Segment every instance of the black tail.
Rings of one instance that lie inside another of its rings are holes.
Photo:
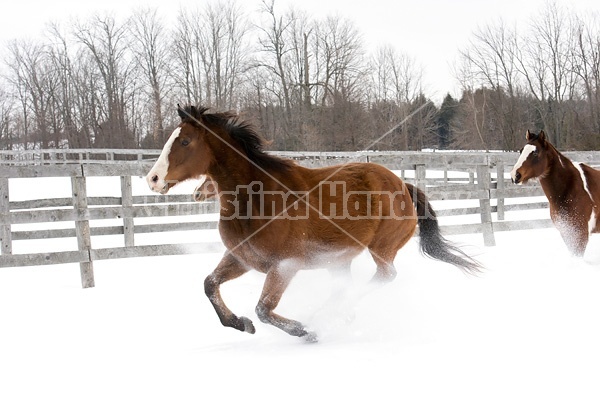
[[[411,184],[405,183],[408,189],[417,211],[420,240],[420,249],[422,253],[431,258],[447,262],[456,266],[468,273],[475,274],[479,272],[483,269],[482,265],[464,252],[441,235],[436,214],[428,200],[424,192]]]

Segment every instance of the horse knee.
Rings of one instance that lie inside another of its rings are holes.
[[[264,304],[260,303],[256,306],[255,310],[256,314],[261,322],[265,323],[269,323],[270,319],[271,320],[270,316],[271,312]]]
[[[218,286],[218,282],[216,280],[212,275],[209,275],[205,278],[204,283],[204,290],[207,297],[211,298],[214,294],[215,293]]]

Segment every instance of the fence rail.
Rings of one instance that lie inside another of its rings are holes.
[[[41,152],[0,152],[0,267],[11,267],[68,263],[80,263],[83,288],[94,286],[93,261],[106,259],[224,251],[220,241],[187,244],[185,249],[175,244],[139,245],[137,239],[141,234],[171,232],[198,231],[217,228],[218,203],[212,202],[194,203],[191,195],[134,195],[132,188],[132,177],[144,176],[158,155],[159,151],[89,150],[45,150]],[[551,226],[549,218],[507,220],[506,215],[517,212],[527,212],[548,207],[540,187],[536,185],[518,186],[511,185],[508,174],[517,157],[517,153],[493,153],[471,152],[459,153],[433,152],[283,153],[278,155],[293,158],[305,166],[316,167],[353,161],[378,163],[398,172],[406,180],[424,189],[435,204],[445,235],[482,233],[484,245],[491,246],[495,244],[494,232],[521,229],[532,229]],[[9,181],[13,179],[60,177],[71,179],[71,197],[24,200],[10,200]],[[30,241],[38,239],[76,239],[77,245],[69,251],[15,253],[12,246],[14,241]],[[120,193],[116,196],[88,197],[88,180],[94,177],[118,177],[120,181]],[[600,153],[596,152],[564,153],[571,159],[585,162],[590,165],[600,165]],[[101,248],[93,246],[93,238],[115,235],[122,237],[122,246]],[[173,222],[172,216],[214,216],[213,220]],[[445,217],[468,216],[476,217],[472,223],[444,223]],[[71,226],[28,229],[27,224],[63,223]],[[473,200],[468,206],[456,205],[452,200]],[[161,221],[142,223],[138,220],[154,216]],[[92,226],[100,221],[110,221],[110,226]],[[510,199],[518,200],[512,204],[506,204]],[[98,154],[106,155],[102,160]]]

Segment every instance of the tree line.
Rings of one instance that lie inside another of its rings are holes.
[[[354,23],[337,15],[318,19],[294,8],[279,12],[274,0],[264,0],[260,10],[248,15],[238,0],[216,0],[196,9],[180,9],[175,22],[168,24],[155,8],[136,9],[124,20],[107,13],[65,24],[49,24],[44,39],[10,41],[0,83],[0,149],[53,148],[159,148],[178,122],[177,104],[198,104],[220,111],[235,110],[254,122],[276,150],[420,150],[426,148],[455,149],[516,150],[522,143],[525,129],[544,129],[561,149],[600,150],[600,25],[591,15],[581,16],[550,2],[521,29],[501,21],[484,26],[473,33],[470,43],[462,49],[454,72],[463,90],[459,99],[448,95],[440,105],[435,105],[423,90],[423,71],[416,60],[388,45],[368,52]]]

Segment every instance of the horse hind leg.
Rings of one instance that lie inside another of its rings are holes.
[[[389,224],[385,225],[386,229],[380,231],[373,242],[369,244],[368,249],[377,267],[375,275],[373,277],[372,282],[384,283],[393,281],[397,274],[394,264],[394,260],[398,251],[412,238],[415,230],[416,224],[406,224],[404,223],[399,226],[396,224]]]
[[[374,250],[370,249],[369,250],[376,264],[376,271],[372,279],[372,282],[377,283],[385,283],[393,281],[397,275],[397,271],[393,263],[394,257],[388,255],[382,254]]]
[[[304,338],[309,342],[317,342],[317,335],[308,331],[302,323],[280,316],[273,311],[277,307],[284,292],[295,275],[297,271],[279,266],[274,266],[267,272],[265,283],[256,310],[257,315],[262,322],[272,325],[284,331],[290,335]]]
[[[388,243],[381,241],[371,244],[368,249],[375,263],[377,268],[372,280],[374,282],[384,283],[393,281],[397,275],[397,271],[394,265],[394,260],[399,249],[405,245],[412,236],[412,232],[399,238],[399,240],[392,246]]]

